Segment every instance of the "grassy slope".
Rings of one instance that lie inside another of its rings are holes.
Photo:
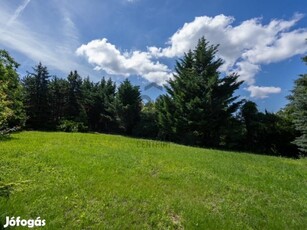
[[[193,148],[176,145],[152,146],[144,146],[143,141],[126,137],[95,134],[25,132],[13,135],[13,140],[0,142],[0,183],[15,183],[14,190],[9,198],[0,198],[0,223],[4,224],[5,216],[20,216],[26,219],[40,217],[47,220],[47,229],[77,229],[81,228],[96,229],[144,229],[148,228],[195,229],[303,229],[307,229],[306,178],[307,159],[297,160]]]

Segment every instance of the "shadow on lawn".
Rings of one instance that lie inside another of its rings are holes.
[[[1,136],[0,134],[0,143],[5,142],[16,140],[20,139],[19,138],[13,137],[10,135],[5,135]]]
[[[12,192],[17,191],[22,191],[24,187],[25,186],[33,181],[29,180],[24,180],[26,181],[13,182],[9,183],[5,183],[0,181],[0,197],[9,198],[12,193]]]
[[[9,197],[10,195],[13,190],[13,188],[15,184],[13,183],[5,184],[0,182],[0,197],[10,198]]]

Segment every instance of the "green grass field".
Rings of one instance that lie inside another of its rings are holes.
[[[0,142],[0,186],[4,192],[4,188],[11,189],[8,197],[0,196],[0,229],[5,222],[5,216],[19,216],[25,219],[35,219],[39,216],[47,221],[44,229],[307,229],[307,159],[298,160],[187,147],[173,144],[167,144],[117,136],[97,134],[25,132],[12,135],[12,139]]]

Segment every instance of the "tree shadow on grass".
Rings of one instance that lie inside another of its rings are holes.
[[[0,143],[4,142],[13,141],[11,140],[16,140],[19,138],[13,137],[11,135],[7,135],[1,136],[0,134]]]
[[[31,183],[31,180],[20,181],[16,182],[4,183],[6,182],[1,181],[1,177],[0,180],[0,197],[9,198],[12,193],[16,191],[22,191],[25,185]]]
[[[16,139],[12,137],[11,134],[16,133],[22,132],[21,127],[14,127],[12,128],[7,128],[5,129],[1,128],[0,131],[0,142],[11,141],[9,140]]]
[[[13,183],[5,184],[0,182],[0,197],[10,198],[9,197],[10,195],[13,190],[14,185]]]

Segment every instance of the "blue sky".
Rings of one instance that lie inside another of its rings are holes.
[[[245,1],[241,0],[162,0],[65,0],[51,0],[47,1],[31,0],[2,0],[0,10],[0,49],[7,49],[21,65],[19,72],[22,76],[40,61],[48,67],[50,73],[66,77],[70,70],[77,69],[83,77],[90,76],[93,81],[99,81],[103,76],[110,77],[118,83],[127,77],[143,89],[150,82],[163,84],[172,76],[175,60],[182,57],[183,53],[194,47],[199,37],[205,36],[211,44],[220,44],[218,55],[226,61],[220,71],[224,73],[239,72],[241,80],[245,81],[238,93],[243,97],[255,101],[261,110],[276,111],[287,103],[285,98],[293,86],[293,81],[302,73],[306,73],[306,67],[301,61],[301,57],[307,54],[307,2],[303,0],[264,1],[260,0]],[[154,98],[162,91],[156,88],[142,93]]]

